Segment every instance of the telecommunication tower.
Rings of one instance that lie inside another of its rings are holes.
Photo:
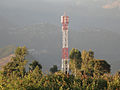
[[[68,47],[68,31],[69,17],[67,16],[66,15],[64,12],[64,16],[61,16],[62,30],[62,64],[61,68],[62,72],[65,72],[63,73],[68,74],[69,72],[69,60]]]

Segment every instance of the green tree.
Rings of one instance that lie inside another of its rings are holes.
[[[50,72],[53,73],[57,72],[58,70],[58,69],[57,65],[52,65],[54,66],[50,68]]]
[[[29,90],[37,90],[35,89],[39,88],[40,82],[43,75],[41,69],[40,70],[39,66],[36,66],[34,70],[33,71],[33,72],[26,73],[28,74],[24,76],[24,80],[23,81],[25,87],[26,85],[26,89]]]
[[[42,88],[42,90],[70,90],[68,89],[72,90],[74,80],[74,76],[70,75],[68,76],[65,74],[59,71],[53,74],[45,75],[41,80],[40,85]]]
[[[110,73],[110,69],[111,71],[110,66],[105,60],[96,59],[93,61],[94,65],[93,63],[94,67],[94,75],[98,76],[102,75],[106,73]]]
[[[11,89],[15,89],[19,88],[19,90],[21,86],[21,88],[22,90],[21,84],[18,82],[22,80],[22,77],[23,79],[26,73],[25,68],[26,63],[27,65],[27,59],[26,61],[25,57],[27,54],[27,48],[25,47],[18,47],[15,51],[15,56],[12,57],[10,62],[8,63],[6,63],[8,64],[4,66],[2,72],[1,71],[2,81],[3,81],[1,85],[4,89],[5,90]],[[17,83],[19,84],[16,84]]]
[[[95,59],[94,56],[94,52],[91,50],[88,51],[88,52],[85,50],[82,51],[82,57],[81,55],[82,59],[82,63],[81,70],[84,74],[91,75],[93,75],[93,73],[98,76],[100,75],[98,74],[110,73],[110,65],[104,60]]]
[[[42,69],[42,65],[41,64],[40,65],[38,61],[34,60],[34,62],[33,60],[31,64],[29,64],[29,70],[33,71],[36,67],[37,66],[40,68],[38,69]]]
[[[82,59],[82,64],[81,69],[84,73],[85,74],[88,70],[88,65],[89,55],[87,51],[85,50],[82,51],[82,57],[81,55]]]
[[[79,69],[81,69],[81,63],[82,61],[81,56],[81,52],[77,49],[73,48],[70,52],[70,56],[69,54],[70,60],[70,64],[69,62],[70,66],[70,69],[73,75],[74,73],[75,77]]]
[[[81,54],[79,50],[75,49],[71,49],[73,50],[70,55],[70,65],[71,65],[70,69],[74,71],[76,67],[76,74],[78,77],[73,76],[75,75],[67,75],[58,70],[57,65],[53,65],[52,70],[51,68],[52,73],[48,74],[43,74],[40,67],[38,62],[37,61],[33,61],[31,64],[31,68],[32,72],[28,71],[27,73],[25,70],[25,66],[27,62],[25,58],[25,57],[27,53],[27,49],[24,47],[18,47],[15,52],[15,56],[13,58],[12,56],[11,62],[8,63],[3,69],[3,71],[0,71],[0,90],[100,90],[120,90],[120,77],[119,73],[114,74],[116,75],[110,75],[109,73],[105,73],[110,71],[110,65],[104,60],[95,59],[94,57],[94,53],[92,50],[86,51],[82,51],[82,56],[80,54]],[[79,77],[79,72],[80,74],[83,69],[84,73],[84,74]],[[96,75],[91,75],[89,74],[93,73]],[[82,57],[82,61],[80,62],[81,58]],[[79,60],[80,63],[78,63]],[[81,65],[82,63],[82,67]],[[80,67],[79,65],[80,64]]]
[[[18,47],[15,51],[15,56],[11,58],[11,62],[10,62],[5,66],[3,68],[4,75],[7,76],[14,75],[12,76],[16,75],[22,77],[24,76],[25,72],[25,65],[27,64],[27,60],[25,60],[25,57],[27,53],[27,48],[25,47]]]

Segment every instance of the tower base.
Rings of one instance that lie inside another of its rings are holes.
[[[65,74],[69,74],[69,64],[68,59],[62,59],[62,64],[61,71],[65,73]]]

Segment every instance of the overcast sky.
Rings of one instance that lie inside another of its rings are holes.
[[[60,17],[64,12],[65,10],[70,17],[70,25],[72,29],[78,29],[82,27],[95,27],[109,29],[119,32],[120,26],[120,0],[0,0],[0,18],[4,18],[5,20],[17,25],[26,25],[39,23],[46,22],[60,25]]]
[[[35,24],[43,23],[47,23],[54,24],[61,26],[61,21],[60,23],[61,15],[63,15],[65,11],[70,18],[70,22],[69,27],[71,30],[85,30],[81,28],[88,28],[88,29],[92,28],[96,30],[96,28],[99,28],[103,30],[110,30],[114,32],[117,32],[117,36],[115,37],[116,34],[108,34],[110,38],[106,39],[107,40],[109,40],[107,45],[107,41],[100,42],[97,44],[101,51],[101,53],[104,57],[104,55],[102,52],[108,52],[107,54],[111,53],[115,54],[113,55],[113,59],[115,57],[116,59],[112,61],[114,62],[119,66],[119,63],[116,63],[115,61],[119,60],[119,45],[120,39],[115,39],[119,36],[120,32],[120,0],[0,0],[0,39],[1,41],[0,46],[4,46],[9,44],[7,43],[12,43],[11,41],[12,39],[11,38],[7,38],[6,32],[10,31],[9,30],[8,28],[15,28],[27,26]],[[104,42],[106,42],[107,49],[106,47],[105,50],[102,48],[99,47],[103,46],[104,48]],[[84,39],[86,38],[85,45],[89,45],[89,41],[91,43],[89,40],[88,42],[86,36]],[[96,51],[96,55],[100,53]],[[101,38],[99,38],[97,39],[102,41]],[[20,29],[16,29],[14,30],[18,30]],[[116,42],[118,43],[114,43],[114,41]],[[115,65],[114,63],[114,67],[116,67]],[[107,37],[106,35],[103,36]],[[94,44],[93,42],[91,45]],[[116,56],[114,56],[114,55],[118,55]]]

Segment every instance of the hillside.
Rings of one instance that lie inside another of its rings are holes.
[[[14,56],[13,54],[16,47],[11,45],[7,46],[3,48],[0,48],[0,70],[2,66],[3,66],[10,61],[11,57]]]
[[[3,48],[0,48],[0,59],[8,56],[14,53],[14,51],[16,47],[11,45],[7,46]]]
[[[56,64],[60,67],[61,61],[61,56],[62,38],[62,33],[61,28],[55,25],[42,23],[41,24],[37,24],[29,26],[26,26],[22,28],[16,28],[9,30],[8,33],[9,39],[7,39],[12,41],[9,43],[8,44],[13,44],[19,46],[21,46],[26,45],[28,48],[34,50],[31,52],[34,58],[40,61],[40,62],[43,66],[43,68],[48,69],[51,65]],[[86,28],[82,28],[78,30],[69,30],[69,50],[72,48],[79,48],[80,50],[87,49],[87,50],[91,48],[94,52],[95,50],[95,57],[99,59],[104,59],[109,63],[112,65],[112,72],[113,72],[117,71],[120,67],[119,62],[119,57],[120,49],[119,51],[120,41],[120,35],[116,33],[102,29],[96,28],[92,28],[84,29]],[[6,45],[7,43],[2,43],[2,44]],[[3,39],[1,38],[0,38],[1,41]]]
[[[0,59],[0,69],[9,62],[11,61],[11,58],[15,55],[13,54],[12,54],[8,56]]]

